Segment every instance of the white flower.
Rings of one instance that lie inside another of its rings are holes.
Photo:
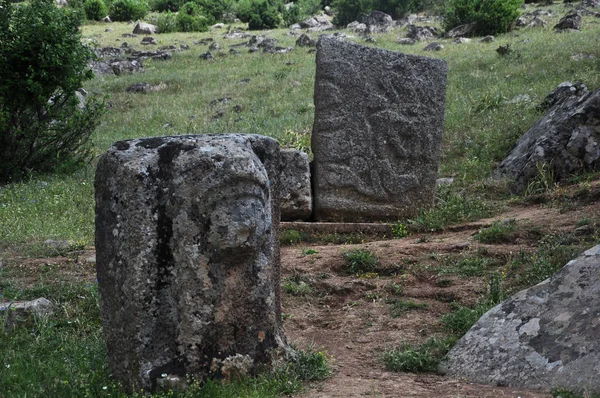
[[[104,387],[101,389],[106,390],[109,388],[107,386],[102,386]]]

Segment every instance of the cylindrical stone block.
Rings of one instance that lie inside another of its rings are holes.
[[[213,375],[217,377],[253,371],[263,365],[269,366],[275,357],[286,345],[281,326],[279,252],[278,242],[280,149],[276,140],[262,136],[231,134],[148,138],[117,142],[99,158],[96,176],[96,234],[97,268],[102,320],[112,375],[127,388],[152,390],[164,375],[177,376],[193,375],[200,379]]]

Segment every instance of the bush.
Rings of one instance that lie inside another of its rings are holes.
[[[196,3],[204,10],[205,16],[210,17],[215,21],[223,21],[223,15],[232,11],[233,5],[232,0],[195,0]]]
[[[444,29],[449,30],[460,25],[470,23],[476,23],[475,32],[479,35],[489,35],[505,33],[511,30],[515,21],[520,14],[520,7],[523,3],[523,0],[448,0],[444,14]]]
[[[134,21],[139,20],[146,16],[149,10],[148,4],[143,0],[115,0],[110,7],[110,16],[113,21]]]
[[[284,24],[287,26],[294,24],[306,19],[320,11],[322,7],[322,4],[320,0],[299,0],[290,7],[288,8],[282,7],[282,13]]]
[[[379,262],[379,260],[376,255],[375,255],[367,249],[356,248],[344,252],[343,255],[347,263],[345,268],[348,272],[352,274],[359,273],[367,273],[375,271]]]
[[[351,22],[355,21],[369,14],[373,9],[373,0],[334,0],[332,4],[335,11],[335,16],[332,22],[337,25],[345,26]]]
[[[207,31],[214,20],[210,17],[205,16],[206,12],[196,3],[190,2],[183,5],[178,13],[176,18],[178,31],[183,32],[202,32]]]
[[[177,14],[170,11],[156,14],[151,18],[151,23],[157,26],[159,33],[170,33],[178,31],[177,18]]]
[[[149,3],[149,7],[151,11],[158,12],[177,12],[183,3],[183,0],[151,0]],[[164,32],[159,26],[159,32],[164,33],[168,32]]]
[[[84,8],[87,19],[92,20],[98,21],[107,16],[108,14],[108,8],[103,0],[86,0],[84,4]]]
[[[56,7],[53,0],[32,0],[28,6],[12,6],[9,0],[0,0],[0,76],[0,184],[20,178],[31,172],[43,172],[80,165],[91,158],[91,148],[90,135],[98,123],[103,107],[102,103],[88,96],[86,105],[82,107],[76,91],[94,74],[88,69],[88,63],[93,56],[93,51],[81,44],[78,28],[78,17],[74,11],[67,8],[61,9]]]
[[[254,30],[273,29],[278,27],[283,21],[276,5],[268,0],[264,0],[262,1],[257,1],[252,3],[250,11],[250,16],[248,22],[250,30]]]

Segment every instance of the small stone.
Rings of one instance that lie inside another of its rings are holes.
[[[200,58],[206,60],[213,60],[214,58],[211,52],[207,52],[200,55]]]
[[[157,26],[147,23],[139,21],[135,24],[132,34],[144,34],[149,35],[158,33],[158,29]]]
[[[140,44],[145,45],[157,45],[158,43],[156,39],[152,37],[151,38],[150,36],[142,38]]]
[[[398,38],[397,43],[398,43],[402,45],[412,45],[416,44],[416,40],[411,38]]]
[[[479,40],[479,41],[483,43],[487,43],[495,41],[495,37],[490,35],[491,36],[486,36]]]
[[[440,51],[444,49],[444,46],[440,43],[436,42],[432,42],[423,49],[425,51]]]

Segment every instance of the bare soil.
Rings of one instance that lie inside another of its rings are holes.
[[[333,373],[326,381],[312,383],[298,396],[311,397],[510,397],[535,398],[552,396],[547,392],[474,384],[440,375],[390,372],[386,370],[382,358],[382,351],[404,342],[419,343],[430,337],[445,335],[439,319],[451,310],[450,303],[454,301],[464,305],[473,304],[486,293],[486,277],[465,277],[442,273],[450,258],[472,257],[484,255],[492,259],[503,259],[491,266],[490,271],[505,264],[507,259],[520,252],[534,252],[540,236],[549,234],[574,233],[578,221],[585,218],[600,220],[600,204],[595,195],[593,200],[569,206],[568,199],[561,206],[532,204],[509,207],[497,217],[451,227],[445,232],[412,235],[402,239],[377,240],[357,245],[303,244],[282,247],[282,281],[302,281],[311,286],[313,292],[303,295],[283,294],[284,327],[289,341],[302,348],[311,347],[328,352]],[[65,257],[37,258],[5,257],[2,266],[14,270],[15,284],[26,286],[36,283],[44,272],[48,274],[47,282],[51,283],[53,278],[95,281],[94,252],[91,248]],[[344,269],[343,251],[362,246],[381,259],[376,273],[350,276]],[[516,219],[519,231],[508,244],[481,244],[472,238],[479,230],[500,219]],[[390,299],[410,300],[419,303],[426,303],[427,307],[392,316]],[[591,189],[596,195],[600,189],[597,181]],[[401,286],[401,292],[395,291],[393,286]]]

